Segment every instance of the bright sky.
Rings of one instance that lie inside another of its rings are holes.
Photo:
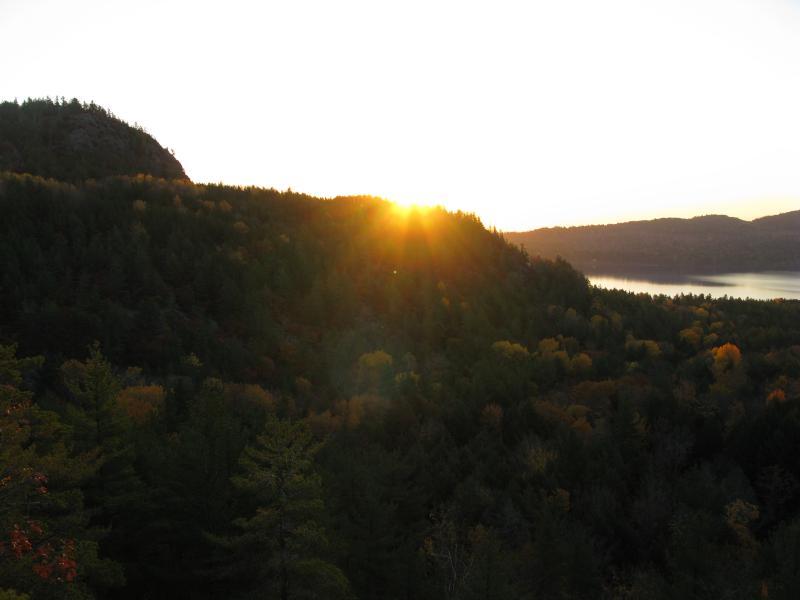
[[[456,2],[405,0],[401,2],[188,0],[0,0],[0,99],[66,96],[99,103],[126,121],[141,124],[164,145],[173,149],[192,180],[293,189],[317,195],[373,194],[404,202],[433,203],[477,213],[485,223],[506,230],[714,213],[750,218],[800,208],[800,3],[796,0],[571,0]]]

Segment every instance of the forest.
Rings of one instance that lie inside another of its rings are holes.
[[[690,274],[800,270],[800,210],[747,221],[721,215],[708,215],[689,219],[669,218],[604,225],[544,228],[526,232],[511,232],[504,234],[510,242],[524,246],[531,255],[549,258],[562,257],[584,272],[599,274]]]
[[[131,127],[107,110],[95,104],[57,98],[52,99],[27,100],[23,102],[0,102],[0,170],[39,175],[78,183],[86,179],[117,175],[133,175],[145,173],[158,177],[184,179],[188,178],[178,160],[140,127]]]
[[[592,287],[568,262],[531,256],[472,215],[435,208],[403,208],[376,197],[317,198],[289,191],[193,183],[187,179],[112,171],[84,179],[49,172],[0,174],[0,551],[0,599],[180,598],[381,599],[794,599],[800,585],[800,302],[716,299],[706,296],[654,297]]]

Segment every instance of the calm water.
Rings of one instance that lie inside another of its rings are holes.
[[[644,292],[650,294],[664,294],[670,296],[682,294],[709,294],[714,297],[728,296],[742,298],[765,299],[781,298],[792,299],[800,299],[800,272],[784,272],[732,273],[705,275],[588,275],[591,283],[600,287],[621,289],[634,292]]]

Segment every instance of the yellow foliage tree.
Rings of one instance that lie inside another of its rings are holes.
[[[766,399],[766,405],[780,404],[786,401],[786,396],[785,392],[781,389],[776,389],[771,391],[768,395]]]
[[[740,366],[742,359],[741,352],[737,346],[731,343],[726,343],[721,346],[711,349],[713,360],[712,370],[717,377],[721,376],[725,373],[735,369]]]
[[[559,349],[560,345],[559,341],[554,338],[546,338],[539,341],[538,348],[539,352],[543,353],[548,352],[552,353],[557,351]]]
[[[586,376],[590,374],[592,369],[592,360],[590,356],[581,352],[572,357],[570,364],[570,373],[576,376]]]
[[[153,415],[158,413],[162,408],[164,404],[165,392],[161,386],[155,385],[147,386],[133,386],[127,387],[121,390],[117,398],[117,403],[124,413],[134,422],[140,424],[144,423]]]
[[[517,358],[523,358],[529,356],[529,350],[520,344],[511,342],[507,340],[494,342],[492,345],[492,350],[508,359]]]
[[[693,347],[698,348],[702,339],[703,332],[702,329],[692,327],[684,329],[679,332],[679,336],[680,340]]]

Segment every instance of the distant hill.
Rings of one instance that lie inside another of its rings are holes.
[[[84,104],[75,99],[65,102],[41,100],[26,100],[21,104],[14,102],[0,102],[0,171],[22,172],[72,182],[78,182],[91,178],[121,175],[147,174],[166,179],[187,179],[186,174],[177,159],[142,129],[130,126],[104,109],[93,104]]]
[[[670,218],[605,225],[545,228],[524,232],[511,232],[503,234],[509,242],[521,245],[532,255],[547,258],[561,256],[581,270],[592,273],[647,272],[703,273],[733,271],[800,270],[800,210],[748,221],[721,215],[709,215],[688,219]]]

